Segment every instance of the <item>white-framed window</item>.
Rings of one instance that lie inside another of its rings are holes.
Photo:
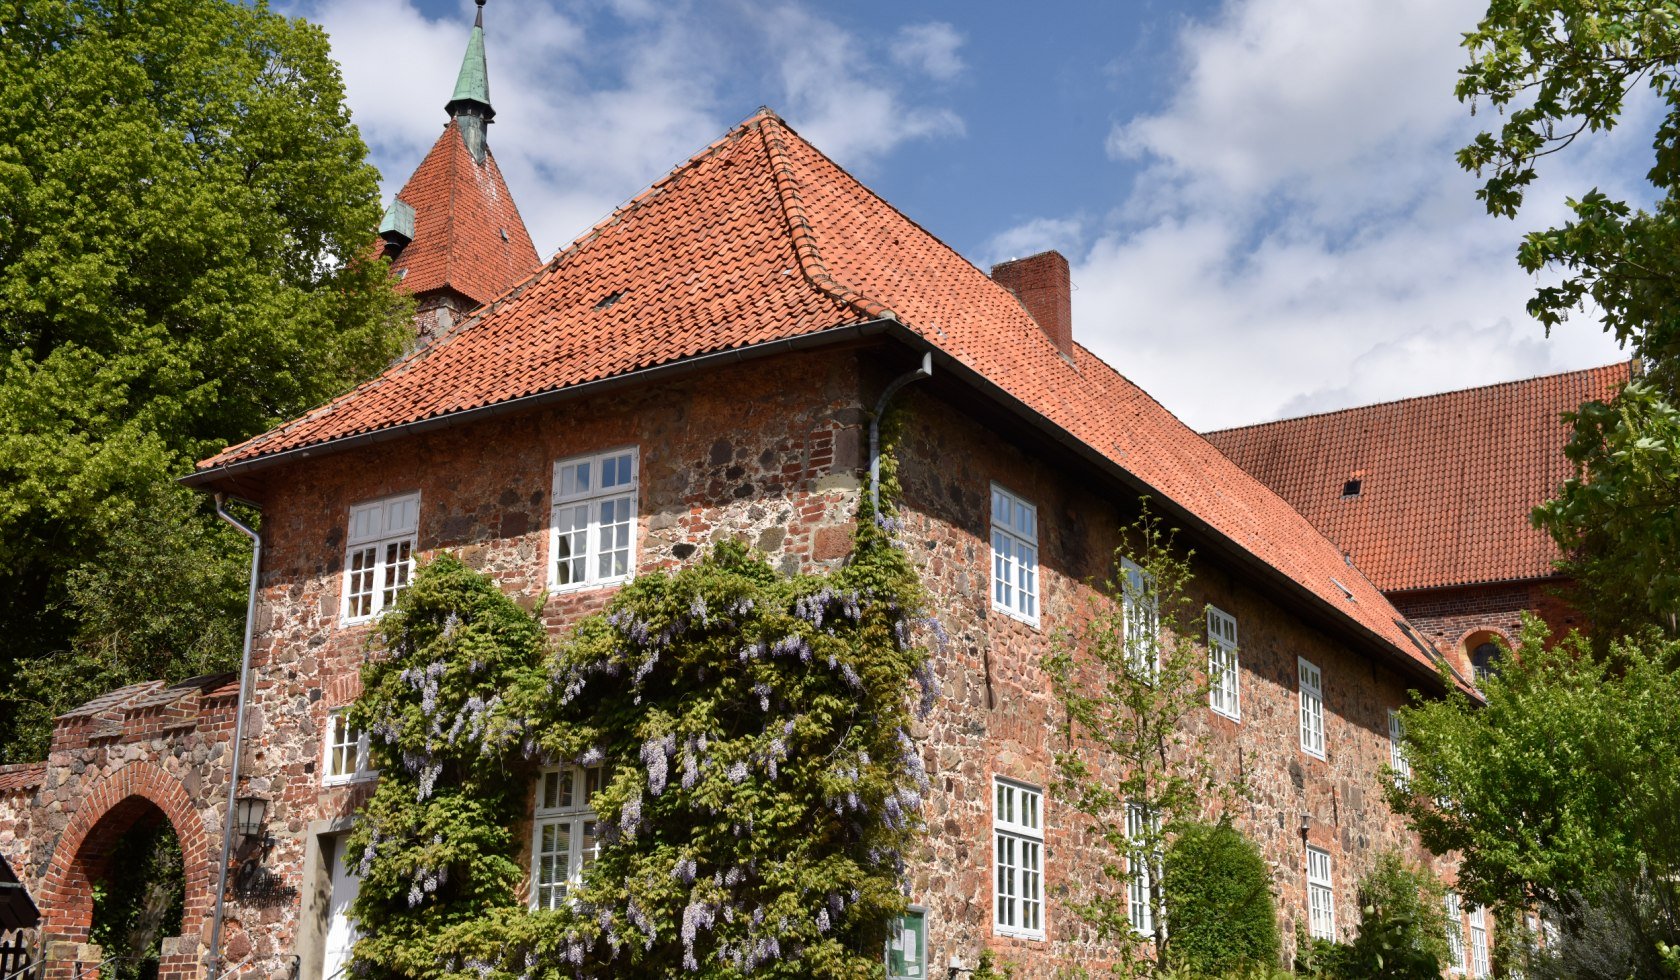
[[[1239,670],[1238,653],[1238,629],[1235,617],[1210,605],[1207,610],[1207,626],[1209,661],[1208,672],[1210,707],[1216,713],[1233,720],[1240,720]]]
[[[1158,674],[1160,662],[1159,635],[1159,604],[1153,577],[1129,559],[1122,559],[1123,590],[1122,605],[1127,660],[1130,667],[1151,680]]]
[[[1039,624],[1039,540],[1036,507],[994,483],[991,488],[992,502],[991,534],[992,554],[992,606],[1005,614],[1033,625]]]
[[[1460,895],[1450,889],[1444,895],[1444,907],[1449,954],[1449,970],[1454,973],[1463,973],[1465,969],[1465,938]]]
[[[538,777],[535,791],[531,867],[531,907],[535,909],[558,909],[566,900],[568,892],[598,855],[600,843],[592,800],[606,778],[603,767],[569,767],[546,768]]]
[[[347,707],[333,708],[328,712],[325,736],[325,757],[323,765],[323,783],[330,785],[370,778],[377,773],[370,768],[368,735],[363,730],[350,725]]]
[[[1335,940],[1334,900],[1331,857],[1327,851],[1308,845],[1306,849],[1309,933],[1313,938]]]
[[[1126,808],[1127,836],[1134,846],[1127,856],[1128,869],[1128,913],[1132,929],[1141,936],[1152,936],[1156,933],[1153,912],[1150,902],[1152,887],[1158,875],[1161,858],[1159,851],[1148,850],[1147,835],[1154,834],[1158,838],[1161,828],[1159,813],[1152,814],[1144,804],[1128,803]]]
[[[1300,740],[1302,751],[1319,759],[1325,759],[1325,735],[1322,673],[1318,667],[1303,658],[1298,658],[1298,675],[1300,718]]]
[[[561,460],[555,463],[551,518],[549,583],[552,590],[564,591],[623,582],[632,575],[635,563],[635,536],[639,479],[639,451],[633,447]]]
[[[1404,741],[1405,729],[1403,720],[1398,710],[1389,710],[1388,717],[1391,754],[1390,767],[1394,771],[1397,784],[1403,787],[1408,783],[1411,772],[1409,762],[1405,752]]]
[[[366,621],[394,604],[398,595],[410,582],[413,572],[420,494],[416,492],[351,506],[349,514],[349,530],[340,621],[347,623]]]
[[[995,846],[994,931],[1000,934],[1040,939],[1044,937],[1043,908],[1043,798],[1041,789],[999,778],[994,778],[994,840]]]
[[[1488,936],[1485,907],[1477,906],[1471,911],[1469,916],[1471,959],[1471,976],[1479,978],[1490,976],[1490,964]]]
[[[905,914],[895,921],[889,936],[887,955],[887,980],[927,980],[926,931],[926,909],[912,905],[907,910]]]

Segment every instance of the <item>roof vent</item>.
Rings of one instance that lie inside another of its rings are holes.
[[[1356,497],[1361,496],[1362,486],[1362,481],[1358,477],[1345,481],[1341,494],[1343,498]]]
[[[603,310],[608,308],[617,303],[626,293],[622,290],[618,290],[610,293],[597,302],[594,307],[595,310]]]
[[[1059,252],[1052,250],[1025,258],[1012,260],[993,266],[990,278],[1014,294],[1027,312],[1062,353],[1071,357],[1073,353],[1073,337],[1071,317],[1071,280],[1068,262]]]

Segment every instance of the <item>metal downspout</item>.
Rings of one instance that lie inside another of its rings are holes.
[[[260,535],[235,518],[224,509],[224,495],[218,492],[215,496],[216,513],[224,521],[253,541],[247,612],[236,712],[236,720],[231,749],[231,762],[223,832],[220,867],[210,942],[208,980],[217,980],[221,973],[221,936],[240,773],[240,762],[248,692],[250,667],[262,547]]]
[[[919,368],[906,373],[893,380],[882,393],[876,404],[869,428],[870,486],[871,513],[879,515],[879,486],[880,476],[879,425],[889,400],[904,386],[932,375],[932,351],[925,351]]]

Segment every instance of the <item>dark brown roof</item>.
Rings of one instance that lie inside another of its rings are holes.
[[[1316,597],[1322,606],[1373,634],[1423,669],[1433,665],[1402,628],[1400,615],[1310,523],[1084,347],[1065,358],[1011,293],[848,175],[773,114],[764,110],[694,157],[556,256],[538,275],[452,332],[339,399],[293,422],[201,462],[197,482],[215,479],[218,468],[357,438],[415,422],[444,419],[644,368],[886,319],[999,390],[1000,395],[1160,497],[1174,502],[1216,534]]]
[[[414,209],[415,236],[392,262],[393,274],[401,274],[403,287],[416,295],[450,288],[477,303],[486,303],[535,272],[541,261],[493,156],[487,149],[482,165],[474,160],[455,123],[451,121],[396,197]]]
[[[1589,400],[1608,397],[1629,380],[1629,364],[1622,364],[1409,399],[1210,433],[1206,437],[1230,458],[1272,488],[1353,557],[1358,567],[1386,592],[1549,577],[1557,552],[1548,535],[1532,526],[1528,514],[1574,472],[1562,451],[1569,433],[1560,416]],[[1356,479],[1358,494],[1343,494]]]

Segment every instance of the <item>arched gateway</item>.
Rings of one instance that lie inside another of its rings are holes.
[[[123,952],[92,946],[95,883],[111,878],[113,856],[125,835],[167,827],[179,842],[183,891],[180,918],[162,922],[158,980],[195,980],[202,975],[215,899],[230,738],[237,691],[230,674],[168,684],[152,682],[109,693],[57,719],[48,761],[28,766],[0,767],[0,842],[11,840],[7,856],[39,905],[41,922],[34,938],[35,953],[47,960],[47,980],[93,980],[103,960]]]

